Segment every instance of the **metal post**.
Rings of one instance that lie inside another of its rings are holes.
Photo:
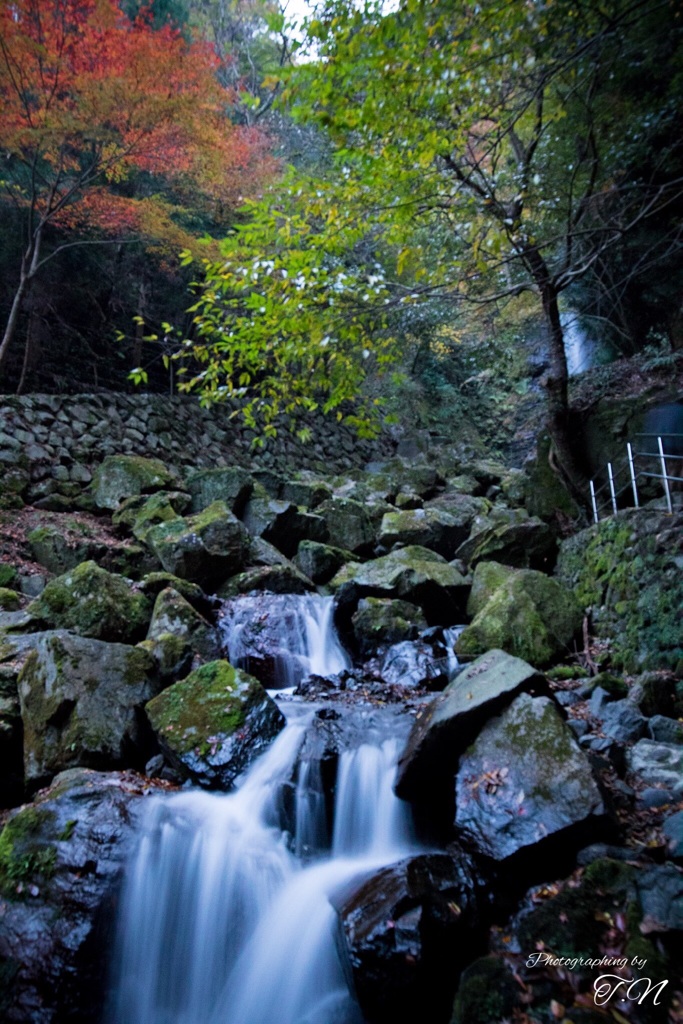
[[[627,442],[627,450],[630,474],[635,507],[637,510],[639,507],[639,503],[635,470],[633,453],[631,443]]]
[[[609,461],[607,465],[612,506],[614,514],[618,513],[617,512],[617,507],[612,465]]]
[[[661,436],[657,437],[661,465],[663,477],[664,487],[668,510],[671,515],[673,511],[666,464]]]
[[[593,512],[594,522],[596,525],[599,521],[599,517],[594,484],[593,480],[591,478],[590,483],[590,489]]]

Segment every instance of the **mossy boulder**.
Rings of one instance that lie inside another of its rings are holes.
[[[494,560],[514,567],[550,570],[554,564],[557,547],[556,541],[548,525],[535,517],[528,517],[523,510],[515,510],[514,522],[497,521],[495,516],[492,521],[475,524],[472,535],[457,549],[456,556],[473,568],[479,562],[486,560]]]
[[[301,474],[291,480],[286,481],[282,489],[282,498],[295,504],[312,510],[333,496],[332,488],[325,482],[319,479],[308,477]]]
[[[155,598],[163,590],[170,587],[180,594],[191,604],[195,606],[203,604],[208,600],[201,587],[167,572],[159,571],[150,573],[144,576],[138,585],[140,590],[151,598]]]
[[[116,510],[124,499],[137,495],[168,489],[174,489],[178,482],[174,474],[158,459],[132,455],[112,455],[106,457],[95,472],[90,488],[96,507],[105,510]]]
[[[23,731],[17,683],[21,665],[29,653],[23,658],[12,643],[0,643],[0,807],[12,806],[21,800],[23,793]]]
[[[427,623],[419,607],[407,601],[368,597],[360,600],[358,607],[352,618],[354,635],[361,654],[368,655],[376,651],[378,647],[416,639],[421,631],[427,628]]]
[[[420,545],[438,552],[447,558],[452,558],[457,548],[468,536],[471,518],[463,523],[461,518],[452,515],[444,509],[429,507],[389,512],[383,516],[379,531],[378,542],[385,549],[391,548],[394,544],[407,545]]]
[[[216,501],[223,501],[235,515],[240,516],[253,490],[254,478],[248,471],[240,467],[232,467],[201,470],[188,476],[186,485],[191,497],[191,512],[198,513]]]
[[[6,563],[0,562],[0,587],[14,588],[18,581],[18,575],[17,571],[13,566]]]
[[[205,661],[212,661],[220,656],[221,648],[220,642],[216,629],[179,593],[172,586],[160,591],[156,599],[147,635],[147,640],[155,640],[167,634],[180,639],[196,656]]]
[[[607,822],[605,807],[586,755],[582,752],[554,702],[545,696],[535,697],[523,692],[497,717],[488,722],[461,758],[456,778],[455,827],[467,835],[479,853],[496,861],[516,862],[521,873],[538,876],[546,869],[550,848],[566,866],[580,848],[605,833]]]
[[[334,547],[344,548],[357,553],[368,551],[375,543],[375,527],[371,516],[365,505],[358,501],[348,498],[333,498],[318,505],[317,514],[323,517],[326,527],[326,536],[308,539],[325,541]]]
[[[315,590],[313,583],[291,563],[282,565],[256,567],[248,570],[231,578],[217,590],[217,596],[224,599],[230,598],[243,594],[264,591],[280,594],[303,594]]]
[[[192,781],[206,788],[231,789],[239,775],[266,749],[285,724],[284,718],[278,707],[255,678],[223,661],[218,660],[199,667],[184,680],[173,685],[153,699],[146,707],[147,715],[165,755],[175,768]]]
[[[28,540],[34,560],[54,574],[64,574],[86,561],[95,561],[103,568],[126,575],[136,575],[140,572],[148,571],[154,560],[144,548],[128,540],[121,540],[110,537],[104,538],[100,527],[85,521],[80,517],[65,514],[60,516],[58,522],[53,519],[42,523],[29,533]]]
[[[420,546],[408,546],[362,564],[350,563],[343,567],[328,584],[334,593],[341,618],[352,616],[361,597],[399,598],[417,605],[422,609],[429,624],[450,625],[463,615],[470,583],[456,568],[435,552]]]
[[[316,584],[320,585],[328,583],[342,566],[354,559],[353,553],[345,549],[338,548],[315,541],[305,540],[300,542],[296,555],[293,560],[295,566]]]
[[[35,636],[32,650],[19,675],[18,687],[24,731],[24,764],[27,785],[32,788],[45,784],[55,774],[67,768],[81,766],[103,769],[144,764],[147,740],[140,718],[141,707],[159,690],[153,676],[154,664],[151,655],[139,648],[76,636],[64,631],[50,631]]]
[[[519,1002],[519,986],[510,969],[502,960],[492,955],[476,960],[463,971],[454,1003],[451,1024],[490,1024],[510,1017],[514,1008]]]
[[[242,570],[249,550],[248,536],[244,526],[233,514],[224,502],[216,501],[198,514],[184,518],[179,518],[153,527],[147,535],[147,542],[156,555],[166,571],[197,584],[207,590],[221,583],[228,577]]]
[[[10,588],[0,587],[0,610],[7,611],[17,611],[20,607],[20,597],[18,593]]]
[[[144,541],[151,527],[157,524],[170,521],[183,515],[190,508],[191,498],[187,493],[180,491],[159,491],[152,495],[137,495],[124,500],[111,518],[114,525],[129,531],[140,541]]]
[[[272,498],[261,485],[256,485],[243,513],[243,520],[247,529],[252,536],[261,538],[273,545],[288,558],[293,557],[301,540],[315,540],[323,542],[327,540],[328,533],[325,521],[320,515],[300,510],[294,503]]]
[[[132,642],[143,637],[151,615],[151,603],[148,597],[135,589],[129,580],[100,568],[94,561],[83,563],[71,571],[49,582],[40,596],[29,605],[27,610],[36,624],[47,629],[69,629],[81,635],[109,641]]]
[[[582,622],[582,611],[574,595],[554,579],[533,570],[517,570],[505,578],[479,610],[471,624],[461,633],[456,643],[456,652],[462,656],[479,655],[494,647],[502,649],[539,667],[547,665],[554,659],[566,653]],[[488,584],[505,577],[500,568],[486,573]],[[469,603],[476,608],[483,595],[483,585]]]
[[[680,548],[683,535],[683,512],[679,511],[668,517],[660,511],[643,509],[627,511],[580,532],[561,544],[555,576],[573,590],[581,606],[590,609],[592,628],[595,635],[609,644],[609,660],[612,667],[634,673],[650,670],[668,669],[678,673],[683,669],[683,633],[681,629],[680,610],[683,605],[683,575],[680,568]]]
[[[496,591],[514,575],[515,570],[510,567],[494,561],[483,561],[476,566],[472,579],[472,586],[467,605],[467,614],[473,618],[480,612]]]

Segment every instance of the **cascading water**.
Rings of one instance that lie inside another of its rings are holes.
[[[401,739],[395,736],[397,721],[410,722],[392,717],[392,739],[383,738],[372,715],[359,745],[340,754],[329,853],[306,865],[290,851],[317,849],[326,826],[320,782],[312,765],[299,765],[292,837],[282,828],[282,795],[294,775],[297,755],[313,712],[295,704],[286,728],[231,795],[217,796],[191,792],[151,800],[143,832],[125,880],[109,1024],[362,1024],[362,1017],[349,989],[338,951],[337,919],[329,898],[359,876],[415,851],[408,808],[392,794],[392,785]]]
[[[313,674],[325,677],[336,675],[351,664],[333,628],[334,599],[315,594],[297,595],[267,594],[264,601],[264,595],[247,595],[225,603],[221,618],[221,632],[228,659],[234,665],[249,671],[258,663],[267,661],[274,688],[294,687],[305,677]],[[260,677],[262,672],[254,671]]]

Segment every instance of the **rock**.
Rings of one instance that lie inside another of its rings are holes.
[[[683,862],[683,810],[669,815],[664,821],[662,830],[667,842],[667,851],[670,857],[679,863]]]
[[[659,715],[670,717],[674,714],[676,698],[675,684],[672,679],[653,672],[649,672],[636,676],[628,693],[628,697],[647,718]]]
[[[194,654],[204,661],[212,661],[220,657],[221,646],[217,631],[180,593],[170,587],[161,591],[157,596],[147,634],[147,640],[154,640],[168,634],[184,643]]]
[[[428,627],[419,607],[409,602],[397,600],[368,597],[361,599],[352,618],[353,630],[361,655],[371,655],[380,645],[395,644],[404,640],[414,640],[422,630]]]
[[[122,500],[132,496],[175,487],[178,482],[161,460],[133,455],[111,455],[106,457],[95,472],[90,486],[97,508],[108,510],[116,510]]]
[[[12,566],[6,563],[0,562],[0,587],[13,588],[18,584],[19,575],[16,569]]]
[[[23,731],[17,685],[17,681],[21,665],[26,658],[19,658],[19,653],[12,644],[0,643],[0,807],[10,807],[20,802],[23,796]]]
[[[0,610],[5,611],[17,611],[20,607],[20,595],[15,591],[4,587],[0,587]]]
[[[254,568],[232,577],[217,590],[217,596],[223,599],[228,599],[243,594],[264,591],[281,594],[304,594],[315,590],[313,583],[291,563],[283,565],[278,565]]]
[[[247,564],[254,567],[264,566],[289,565],[294,564],[274,546],[260,537],[250,538],[249,551],[247,559]]]
[[[237,517],[241,515],[253,489],[254,479],[248,471],[240,467],[201,470],[192,474],[187,478],[187,489],[191,495],[192,503],[191,512],[196,513],[201,511],[216,501],[223,501]]]
[[[556,543],[550,528],[539,519],[532,517],[509,523],[494,522],[489,525],[484,525],[458,548],[456,556],[462,559],[471,567],[484,560],[495,560],[514,567],[538,569],[547,569],[553,566],[556,550]]]
[[[649,787],[638,793],[638,803],[640,807],[649,808],[653,808],[667,806],[674,802],[674,798],[671,790]]]
[[[284,718],[277,706],[255,678],[233,667],[226,661],[215,661],[197,668],[186,679],[171,686],[147,704],[146,713],[156,733],[163,752],[172,765],[186,777],[206,788],[230,789],[239,775],[263,752],[285,724]]]
[[[323,502],[332,498],[333,494],[332,490],[327,483],[318,479],[302,479],[285,480],[281,495],[283,500],[292,502],[298,506],[302,506],[309,509],[313,509],[317,507]]]
[[[670,789],[674,792],[676,799],[683,799],[683,747],[676,744],[658,742],[644,738],[639,740],[627,753],[627,760],[630,770],[637,774],[645,783]]]
[[[35,623],[49,629],[69,629],[81,635],[102,640],[133,642],[144,635],[151,613],[150,601],[144,594],[134,590],[129,580],[100,568],[94,561],[83,563],[71,571],[49,582],[40,596],[30,603],[27,610]]]
[[[482,561],[475,568],[472,579],[472,587],[467,605],[467,614],[473,618],[481,611],[499,588],[515,575],[515,569],[493,561]]]
[[[459,972],[481,942],[477,910],[477,881],[472,861],[456,847],[451,854],[427,854],[410,858],[380,870],[344,896],[338,910],[342,925],[346,952],[352,971],[355,991],[365,1020],[377,1024],[390,1020],[399,1024],[411,1024],[425,1018],[425,993],[429,993],[429,1015],[438,1020],[445,1019]]]
[[[408,546],[363,564],[352,563],[344,567],[330,582],[329,586],[336,594],[336,599],[341,615],[350,617],[362,597],[398,598],[408,601],[421,607],[429,624],[451,625],[463,613],[469,588],[468,582],[457,569],[436,553],[419,546]]]
[[[12,813],[0,835],[0,1005],[4,1022],[50,1024],[76,1019],[81,1020],[101,1020],[106,975],[111,959],[111,928],[115,915],[115,895],[119,874],[132,845],[140,801],[156,784],[131,772],[105,773],[76,768],[59,775],[49,789],[39,794],[35,802]]]
[[[451,1024],[490,1024],[494,1021],[512,1018],[512,1011],[519,1001],[519,987],[509,967],[500,959],[494,956],[488,956],[477,959],[463,970],[454,1003]]]
[[[180,518],[152,527],[147,536],[147,541],[165,570],[199,585],[208,590],[224,581],[228,577],[240,571],[244,567],[248,552],[248,537],[243,524],[230,512],[225,503],[219,501],[213,503],[200,513],[186,518]]]
[[[532,697],[524,692],[496,718],[488,722],[461,759],[456,781],[456,827],[467,835],[479,853],[498,861],[515,861],[523,871],[538,869],[538,860],[546,856],[550,845],[565,861],[606,826],[605,808],[589,763],[553,702],[545,697]]]
[[[319,515],[300,511],[295,504],[271,498],[262,487],[257,485],[244,510],[243,517],[244,524],[251,535],[260,537],[272,544],[288,558],[294,557],[300,540],[315,540],[323,542],[327,540],[327,530],[324,519]]]
[[[365,505],[352,499],[333,498],[318,505],[317,512],[325,521],[327,532],[326,537],[310,537],[309,539],[325,541],[334,547],[347,549],[355,553],[369,552],[375,542],[375,528],[370,514]]]
[[[353,553],[347,550],[334,547],[314,541],[304,540],[299,543],[298,550],[293,560],[294,564],[301,572],[315,583],[319,585],[328,583],[337,572],[348,562],[353,561]]]
[[[479,655],[492,648],[501,648],[540,667],[547,665],[555,658],[566,653],[582,622],[582,612],[573,594],[558,583],[544,574],[533,570],[518,570],[507,578],[496,590],[458,639],[455,649],[459,655]]]
[[[448,682],[448,661],[445,649],[443,658],[437,658],[434,646],[426,642],[417,640],[408,640],[391,645],[380,662],[379,673],[386,684],[411,688],[425,687],[431,690],[442,690]]]
[[[80,766],[102,769],[144,765],[148,739],[141,727],[140,709],[159,689],[153,677],[153,661],[149,654],[135,647],[79,637],[64,631],[50,631],[35,636],[32,651],[19,674],[18,687],[24,731],[24,763],[26,783],[34,789],[65,768]]]
[[[629,700],[624,699],[608,704],[602,712],[602,731],[609,737],[621,744],[633,743],[645,735],[647,721]]]
[[[397,795],[407,800],[426,800],[432,788],[445,786],[450,791],[459,756],[475,738],[482,725],[524,690],[546,693],[545,679],[533,668],[519,659],[498,650],[492,650],[465,668],[417,718],[399,762],[395,787]]]
[[[453,558],[456,550],[468,535],[469,521],[464,527],[458,518],[441,509],[430,507],[408,510],[387,512],[382,518],[378,539],[379,544],[385,549],[390,549],[394,544],[405,545],[419,545],[433,550],[447,558]]]
[[[201,587],[167,572],[159,571],[150,573],[144,576],[138,585],[140,590],[151,598],[156,598],[161,591],[170,587],[179,593],[191,604],[195,607],[205,606],[208,600]]]
[[[622,677],[609,672],[601,672],[582,683],[578,691],[582,699],[592,696],[599,689],[603,697],[595,703],[600,704],[630,696],[629,686]]]
[[[75,568],[84,561],[96,561],[100,567],[115,572],[127,573],[144,567],[145,560],[149,561],[152,557],[142,549],[128,541],[118,541],[111,538],[103,540],[98,529],[79,518],[62,514],[59,523],[46,522],[30,532],[27,539],[34,559],[52,573],[60,575]]]
[[[673,932],[683,932],[683,871],[672,864],[656,865],[640,872],[635,879],[643,915],[640,925],[640,930],[643,935],[659,934]]]
[[[660,715],[655,715],[648,721],[647,725],[650,736],[653,740],[670,744],[674,744],[683,745],[683,723],[674,719]]]
[[[159,491],[151,496],[140,495],[125,499],[111,518],[114,525],[130,530],[137,539],[144,542],[148,533],[152,526],[173,520],[183,515],[190,507],[190,496],[183,491]]]
[[[670,517],[657,510],[643,509],[625,511],[562,542],[555,572],[558,579],[574,590],[581,606],[590,609],[593,632],[598,639],[609,641],[610,663],[614,668],[633,674],[649,670],[671,670],[679,674],[683,666],[683,633],[680,622],[680,610],[683,605],[683,577],[678,562],[683,530],[683,511],[677,511]],[[662,706],[654,710],[666,714],[671,712]]]

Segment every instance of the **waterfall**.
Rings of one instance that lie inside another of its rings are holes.
[[[392,785],[401,739],[384,737],[372,716],[358,745],[340,755],[333,811],[331,850],[305,865],[294,854],[324,845],[325,814],[321,780],[313,764],[302,763],[296,772],[297,755],[314,712],[296,705],[283,732],[243,779],[235,793],[217,796],[195,791],[150,799],[143,830],[125,878],[108,1024],[362,1024],[362,1016],[350,992],[338,949],[338,920],[329,899],[356,878],[415,851],[408,807],[393,795]],[[297,778],[291,836],[285,829],[282,794]]]
[[[259,676],[258,663],[268,661],[273,687],[278,689],[295,686],[304,678],[312,674],[330,677],[350,667],[350,661],[339,641],[333,624],[334,598],[312,594],[302,595],[254,594],[236,598],[225,603],[221,618],[221,632],[228,660],[234,665]]]

